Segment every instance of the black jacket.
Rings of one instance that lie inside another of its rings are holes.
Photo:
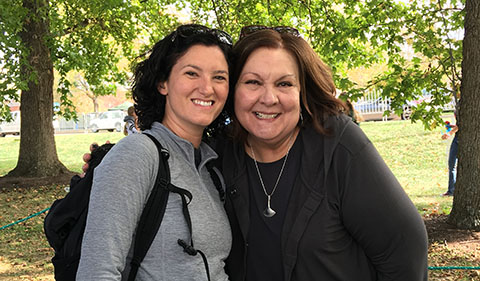
[[[328,119],[326,126],[333,130],[333,136],[320,135],[311,128],[302,129],[300,135],[303,147],[300,171],[295,180],[282,232],[282,249],[285,281],[330,280],[358,281],[379,280],[418,281],[427,279],[427,237],[424,223],[417,210],[372,144],[358,126],[343,115]],[[245,159],[246,155],[242,144],[227,142],[218,147],[221,156],[220,160],[227,188],[225,207],[230,220],[233,234],[233,244],[226,268],[232,281],[245,280],[246,264],[245,259],[248,249],[247,236],[249,225],[249,190]],[[323,146],[318,145],[320,139],[323,139]]]

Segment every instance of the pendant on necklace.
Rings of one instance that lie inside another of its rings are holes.
[[[270,206],[270,200],[271,196],[267,196],[267,208],[264,210],[263,214],[265,217],[269,217],[269,218],[274,216],[276,213]]]

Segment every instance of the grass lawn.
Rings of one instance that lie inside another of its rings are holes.
[[[59,134],[55,136],[57,152],[60,161],[69,169],[76,172],[81,172],[81,168],[83,164],[82,157],[84,153],[89,152],[89,147],[91,143],[96,142],[99,144],[103,144],[108,140],[114,143],[124,137],[123,133],[111,132],[104,132],[106,133],[73,134]],[[0,177],[5,175],[16,166],[19,149],[19,137],[13,137],[9,136],[4,138],[0,138]]]
[[[452,197],[444,198],[439,195],[447,189],[447,152],[450,142],[440,140],[441,128],[430,131],[423,131],[423,124],[412,124],[408,121],[362,122],[361,127],[374,144],[402,185],[422,215],[427,216],[435,214],[449,214],[451,206]],[[36,217],[0,231],[0,280],[53,280],[53,267],[50,263],[52,252],[44,237],[43,230],[44,213]],[[65,195],[64,186],[45,186],[35,189],[18,189],[10,190],[0,187],[0,227],[40,211],[50,206],[53,201]],[[79,172],[83,163],[82,156],[88,149],[90,143],[95,142],[101,144],[108,140],[115,143],[124,136],[120,133],[99,133],[93,134],[59,135],[55,136],[59,159],[71,170]],[[19,138],[15,137],[0,138],[0,177],[15,167],[18,154]],[[451,280],[471,280],[469,279],[447,279]],[[442,279],[430,278],[430,280],[446,280]],[[455,262],[455,256],[452,256],[452,262]]]
[[[449,214],[452,201],[452,197],[440,197],[439,195],[445,192],[448,186],[448,168],[447,164],[448,154],[451,138],[445,141],[441,140],[441,127],[431,131],[425,131],[422,124],[413,124],[408,121],[388,121],[390,122],[361,123],[361,127],[373,143],[414,203],[422,214],[435,214],[442,213]]]

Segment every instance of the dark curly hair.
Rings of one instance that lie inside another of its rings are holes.
[[[191,24],[180,26],[174,31],[161,40],[156,43],[153,48],[141,57],[148,57],[137,64],[135,68],[132,86],[132,94],[135,105],[135,111],[138,117],[139,127],[143,130],[150,129],[153,122],[155,121],[162,122],[165,111],[166,97],[157,91],[157,86],[159,82],[167,81],[171,71],[176,62],[194,45],[217,46],[221,49],[229,66],[230,66],[231,46],[230,36],[225,32],[215,29],[211,29],[202,25]],[[220,114],[216,119],[209,127],[216,127],[220,124],[225,123],[226,114]]]

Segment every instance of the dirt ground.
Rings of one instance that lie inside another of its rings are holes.
[[[447,223],[447,215],[439,215],[424,219],[428,233],[429,237],[429,241],[434,241],[452,244],[456,243],[461,244],[473,244],[473,246],[480,246],[480,231],[474,231],[457,229]]]
[[[474,231],[457,229],[447,223],[448,215],[438,215],[430,217],[424,219],[428,234],[429,242],[430,246],[436,243],[443,245],[446,245],[456,253],[462,253],[462,255],[469,257],[469,260],[477,262],[477,266],[480,265],[480,231]]]
[[[429,264],[435,266],[450,265],[454,261],[460,259],[467,261],[476,266],[480,266],[480,231],[473,231],[457,229],[447,223],[447,215],[431,215],[423,218],[425,223],[429,239]],[[59,185],[68,185],[73,174],[67,174],[53,178],[0,178],[0,188],[27,187]],[[433,280],[480,280],[480,271],[470,271],[465,279],[454,277],[449,278],[448,273],[442,274],[438,279],[430,278]],[[438,274],[432,272],[432,276]],[[5,269],[0,268],[0,271]]]
[[[428,233],[430,243],[436,242],[450,245],[451,246],[455,245],[465,251],[478,251],[478,257],[480,260],[480,232],[456,229],[447,223],[447,215],[436,215],[424,218],[425,223]],[[57,177],[35,178],[12,178],[0,177],[0,187],[4,188],[23,187],[48,186],[53,185],[65,185],[69,184],[71,177],[75,174],[71,173],[72,174],[65,174]]]
[[[20,187],[25,188],[42,186],[61,185],[69,185],[71,177],[76,173],[67,173],[54,177],[31,178],[19,177],[0,177],[0,188],[4,188],[8,189],[16,187]]]

